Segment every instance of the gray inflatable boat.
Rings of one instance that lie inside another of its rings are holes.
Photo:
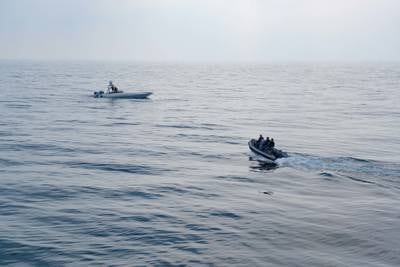
[[[251,139],[248,143],[249,149],[254,153],[260,156],[262,156],[267,163],[275,164],[275,160],[279,158],[285,157],[289,157],[287,153],[277,149],[273,148],[266,151],[263,151],[259,149],[256,145],[256,141],[255,139]]]

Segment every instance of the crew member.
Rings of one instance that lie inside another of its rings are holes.
[[[273,149],[275,145],[274,140],[272,137],[269,145],[269,146],[272,150]]]
[[[118,88],[114,85],[112,81],[109,81],[108,90],[112,92],[112,93],[116,93],[118,92]]]
[[[258,139],[255,144],[256,147],[259,147],[261,143],[264,139],[264,137],[262,135],[261,133]]]

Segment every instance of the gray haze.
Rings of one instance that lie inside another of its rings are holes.
[[[118,0],[0,0],[0,59],[77,60],[118,60],[141,61],[400,61],[400,0],[267,0],[263,1],[251,0],[142,0],[138,1]]]

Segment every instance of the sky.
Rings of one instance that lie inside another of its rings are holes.
[[[252,62],[329,61],[400,61],[400,0],[394,0],[142,0],[0,0],[0,59],[63,60],[92,60],[174,62],[234,62],[248,61]]]

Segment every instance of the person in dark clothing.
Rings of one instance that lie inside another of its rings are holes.
[[[260,143],[257,147],[257,148],[261,150],[263,148],[266,141],[266,139],[262,139]]]
[[[112,81],[109,81],[108,92],[115,93],[117,93],[118,92],[118,88],[114,85]]]
[[[272,150],[273,149],[275,145],[274,140],[272,137],[271,140],[269,144],[269,146]]]
[[[263,143],[261,148],[259,148],[263,151],[267,151],[269,147],[270,143],[270,140],[268,136],[265,140],[265,142]]]
[[[256,147],[259,147],[261,143],[264,139],[264,137],[262,135],[261,133],[258,139],[255,144]]]

